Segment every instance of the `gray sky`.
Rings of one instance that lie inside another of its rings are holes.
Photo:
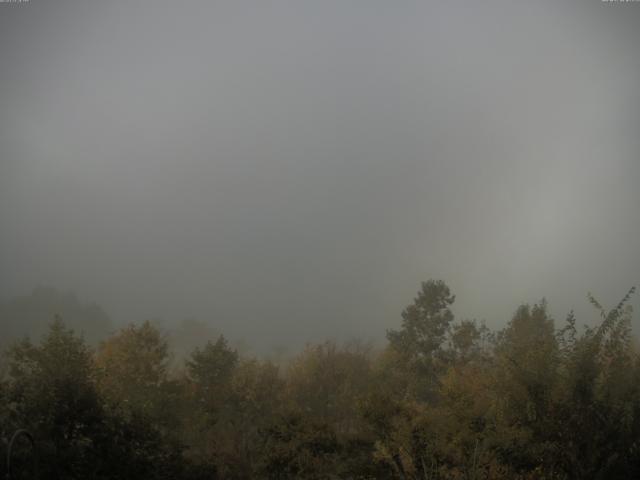
[[[487,319],[489,326],[502,326],[519,303],[547,296],[553,313],[561,319],[570,308],[593,315],[584,297],[589,290],[609,306],[640,280],[640,3],[603,3],[599,1],[329,1],[32,1],[0,5],[0,293],[3,298],[26,293],[40,283],[74,291],[84,299],[102,304],[118,322],[160,317],[171,321],[193,316],[260,349],[334,337],[381,338],[386,329],[398,326],[400,310],[411,301],[422,279],[444,278],[457,295],[457,315]]]

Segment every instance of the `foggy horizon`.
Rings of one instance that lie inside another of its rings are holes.
[[[76,293],[81,302],[101,305],[116,325],[158,318],[170,326],[192,317],[260,352],[286,346],[294,350],[306,342],[358,338],[377,341],[400,324],[400,311],[412,301],[423,280],[442,279],[452,288],[456,318],[485,320],[492,328],[503,328],[519,305],[546,299],[557,322],[573,308],[580,324],[598,319],[587,299],[588,292],[611,308],[639,281],[640,182],[640,10],[637,4],[599,2],[398,2],[211,2],[30,2],[0,6],[0,301],[27,295],[38,285]]]

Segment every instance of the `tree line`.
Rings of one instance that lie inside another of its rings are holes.
[[[28,338],[13,343],[6,351],[0,387],[0,442],[6,450],[12,431],[27,429],[35,440],[35,447],[17,441],[12,454],[12,478],[77,479],[411,479],[640,479],[640,355],[631,333],[631,289],[615,308],[607,311],[594,297],[588,296],[600,318],[595,326],[579,328],[573,313],[557,326],[544,302],[520,306],[504,329],[494,332],[476,321],[455,319],[451,309],[456,298],[443,281],[423,281],[414,302],[404,310],[398,328],[387,332],[387,343],[380,349],[353,342],[342,346],[332,342],[309,345],[288,362],[278,363],[237,353],[222,335],[191,351],[178,372],[169,368],[171,352],[165,336],[151,322],[125,327],[92,347],[58,316],[38,343]],[[6,455],[0,461],[6,472]]]

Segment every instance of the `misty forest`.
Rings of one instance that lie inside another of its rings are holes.
[[[640,0],[0,0],[0,480],[640,480],[640,208]]]
[[[18,443],[10,461],[17,478],[224,479],[611,479],[637,478],[640,474],[640,351],[631,334],[630,290],[613,309],[607,310],[592,295],[588,296],[598,321],[591,327],[579,326],[573,312],[560,322],[550,317],[546,301],[518,307],[506,327],[495,332],[475,320],[455,319],[451,309],[456,297],[442,280],[423,282],[413,302],[403,310],[397,328],[387,331],[387,344],[379,349],[359,342],[310,344],[291,358],[267,359],[241,354],[222,336],[198,339],[203,343],[181,358],[172,357],[170,339],[185,344],[150,322],[127,326],[98,339],[98,332],[108,329],[108,319],[98,306],[81,306],[74,297],[45,288],[3,305],[2,314],[16,334],[27,325],[24,317],[40,318],[47,305],[59,304],[76,317],[74,324],[57,315],[40,338],[12,341],[2,366],[0,430],[5,434],[25,428],[35,441]],[[86,339],[72,325],[92,331]],[[45,327],[31,324],[30,332]]]

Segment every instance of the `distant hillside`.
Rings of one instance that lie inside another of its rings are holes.
[[[74,293],[63,292],[51,287],[37,287],[28,295],[11,299],[0,304],[0,346],[5,346],[11,342],[26,336],[38,340],[47,331],[49,326],[56,316],[60,316],[67,325],[83,336],[88,344],[96,344],[110,334],[114,329],[111,319],[101,307],[95,304],[80,302]]]

